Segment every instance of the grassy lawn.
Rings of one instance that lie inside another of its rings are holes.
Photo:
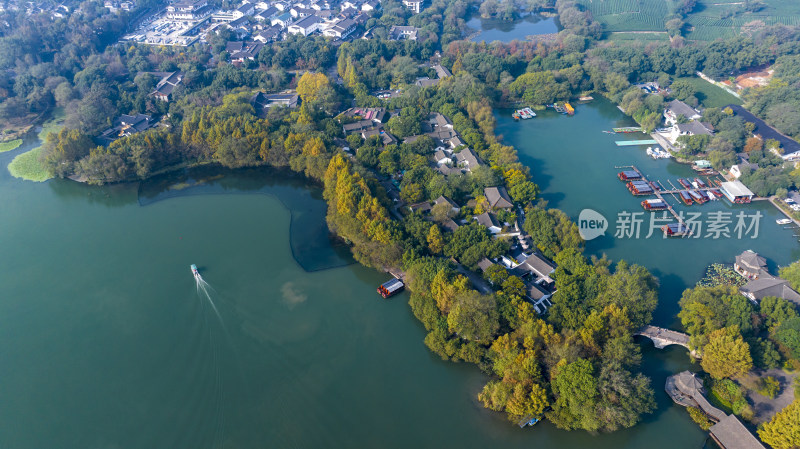
[[[4,142],[0,142],[0,153],[10,151],[15,149],[19,147],[22,143],[22,139],[15,139],[10,141]]]
[[[732,95],[726,91],[698,77],[684,77],[678,79],[688,81],[693,85],[697,91],[696,97],[705,108],[720,107],[730,104],[735,104],[739,105],[743,104],[742,100]]]
[[[17,155],[7,167],[12,176],[26,180],[38,182],[46,181],[52,177],[39,161],[39,157],[43,147],[38,147],[27,152]]]
[[[64,121],[65,117],[65,113],[63,108],[55,108],[52,114],[52,118],[44,123],[43,122],[42,129],[38,135],[39,139],[44,141],[49,133],[58,133],[63,126]]]

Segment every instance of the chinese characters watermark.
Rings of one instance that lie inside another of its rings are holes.
[[[758,239],[761,219],[765,216],[759,211],[749,211],[729,212],[725,211],[695,212],[678,212],[675,216],[666,211],[660,213],[623,211],[618,213],[614,224],[614,237],[620,239],[633,239],[657,237],[679,236],[683,238],[730,239]],[[584,240],[591,240],[605,234],[605,232],[612,224],[600,213],[590,209],[584,209],[580,214],[578,222],[579,233]]]

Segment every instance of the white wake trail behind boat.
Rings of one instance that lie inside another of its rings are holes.
[[[199,273],[195,275],[197,291],[200,296],[204,297],[208,301],[223,327],[224,325],[222,318],[210,294],[209,290],[213,291],[213,289],[202,277]]]

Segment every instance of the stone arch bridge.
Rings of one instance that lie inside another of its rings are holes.
[[[649,325],[646,325],[637,331],[634,335],[638,335],[646,337],[653,341],[656,348],[661,349],[670,345],[679,345],[689,349],[689,336],[686,334],[672,330]]]

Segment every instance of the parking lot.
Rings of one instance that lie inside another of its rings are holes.
[[[126,36],[122,39],[141,43],[155,45],[186,46],[191,45],[199,36],[186,34],[195,26],[195,22],[188,22],[176,21],[161,17],[151,22],[145,23],[135,32]]]

